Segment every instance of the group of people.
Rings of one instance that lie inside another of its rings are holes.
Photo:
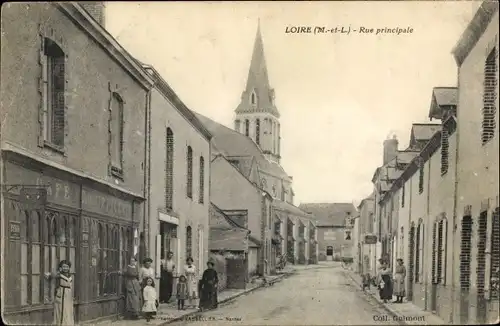
[[[126,319],[139,319],[142,314],[148,322],[153,318],[157,311],[159,303],[155,286],[155,272],[152,266],[153,260],[149,258],[144,259],[141,267],[138,267],[136,258],[132,257],[129,264],[125,270],[117,273],[124,276],[125,282],[125,290],[126,308],[125,315]],[[193,259],[188,257],[184,271],[185,275],[179,275],[176,294],[178,310],[184,310],[186,299],[191,307],[196,307],[195,302],[200,294],[198,307],[201,311],[217,308],[218,275],[214,268],[216,263],[211,259],[207,262],[207,268],[198,282]],[[47,279],[55,282],[54,305],[54,325],[74,325],[73,279],[70,272],[71,264],[68,260],[63,260],[59,263],[57,272],[44,274]],[[175,273],[175,265],[172,260],[173,255],[170,251],[167,260],[162,260],[162,273],[160,295],[161,302],[167,303],[171,299]]]
[[[403,303],[403,299],[405,296],[405,289],[406,269],[404,263],[402,259],[397,259],[397,264],[394,275],[391,270],[387,259],[379,259],[380,266],[378,272],[377,279],[377,283],[379,291],[380,299],[385,303],[393,300],[393,295],[397,299],[392,303]]]

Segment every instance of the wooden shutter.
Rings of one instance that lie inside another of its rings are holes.
[[[435,284],[437,283],[437,276],[436,265],[438,264],[437,259],[437,249],[438,251],[437,244],[437,222],[433,222],[432,241],[432,283]]]
[[[65,56],[56,56],[58,57],[53,57],[51,70],[53,79],[52,102],[53,117],[52,126],[52,142],[56,145],[62,147],[64,146],[64,137],[65,115]]]
[[[490,276],[489,274],[490,281],[490,285],[489,300],[499,300],[500,296],[499,297],[498,284],[500,274],[498,270],[500,269],[500,208],[497,207],[494,212],[491,220],[492,220],[490,249],[491,250],[490,263]]]
[[[441,277],[443,286],[444,285],[446,285],[447,268],[448,264],[447,265],[448,251],[448,220],[444,218],[443,223],[443,240],[444,242],[443,249],[444,253],[442,254],[443,260],[442,265],[443,263],[442,273]]]
[[[484,294],[484,298],[489,299],[490,297],[490,286],[491,264],[491,256],[492,247],[491,249],[492,229],[492,222],[493,214],[488,213],[487,216],[486,237],[485,242],[486,240],[485,247],[485,267]]]
[[[44,49],[45,45],[45,40],[44,36],[40,34],[39,37],[40,44],[39,53],[39,58],[38,62],[40,71],[40,76],[38,82],[39,104],[38,117],[39,129],[38,142],[38,146],[43,147],[45,138],[44,137],[46,131],[44,125],[44,113],[46,110],[47,101],[46,97],[47,77],[47,62]]]

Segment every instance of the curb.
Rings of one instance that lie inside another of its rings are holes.
[[[400,322],[402,326],[403,325],[411,325],[405,321],[403,315],[397,312],[393,309],[389,305],[384,303],[374,294],[370,292],[363,292],[364,294],[369,296],[375,299],[379,305],[383,307],[386,310],[394,317],[398,318],[398,322]],[[359,286],[361,286],[361,282],[357,280],[354,276],[352,272],[345,271],[345,273],[349,276],[351,280]]]
[[[257,290],[266,287],[262,284],[255,287],[237,294],[231,297],[226,298],[218,302],[219,305],[233,300],[239,297],[244,295],[249,294]],[[188,317],[198,316],[203,314],[203,312],[197,311],[193,311],[181,316],[176,317],[168,320],[163,323],[156,325],[161,326],[173,323]],[[278,282],[283,280],[283,279],[293,275],[297,272],[295,271],[291,271],[278,276],[277,278],[273,280],[268,283],[269,285],[273,285]]]

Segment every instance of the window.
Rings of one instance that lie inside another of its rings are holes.
[[[240,132],[240,125],[241,123],[239,119],[238,119],[236,120],[235,121],[235,131]]]
[[[482,128],[481,139],[483,145],[490,141],[494,136],[496,125],[496,101],[498,96],[497,85],[497,79],[496,74],[498,69],[496,61],[498,53],[496,47],[494,47],[486,59],[484,68],[483,97],[482,122]]]
[[[171,128],[167,128],[166,133],[166,179],[165,206],[168,209],[173,210],[173,179],[174,157],[174,136],[173,132]]]
[[[281,141],[280,132],[280,124],[278,124],[277,127],[277,154],[280,154],[280,139]]]
[[[119,293],[119,278],[118,273],[121,269],[119,256],[120,250],[120,243],[118,226],[109,223],[97,222],[97,233],[98,255],[97,264],[98,268],[97,272],[98,278],[98,287],[97,296],[101,297],[111,295],[115,295]],[[122,249],[122,255],[125,250]]]
[[[191,226],[187,226],[186,229],[186,258],[192,257],[192,230]]]
[[[401,207],[404,207],[405,203],[405,184],[403,183],[401,191],[402,192],[401,199]]]
[[[469,291],[470,287],[470,274],[471,270],[470,266],[471,262],[471,247],[472,225],[472,218],[469,216],[464,216],[462,220],[461,239],[460,265],[460,286],[462,291]]]
[[[346,231],[345,234],[345,240],[351,240],[351,231]]]
[[[422,241],[423,232],[423,228],[422,224],[419,224],[417,228],[416,235],[416,248],[415,252],[416,256],[415,263],[415,282],[418,283],[420,282],[421,258],[422,247],[423,245]]]
[[[416,271],[414,263],[415,263],[416,242],[415,235],[415,227],[412,222],[412,224],[409,231],[409,271],[410,269],[409,277],[409,281],[411,285],[416,277]],[[410,286],[411,290],[412,286]]]
[[[425,163],[421,162],[419,168],[419,194],[423,193],[424,187],[424,164]]]
[[[43,118],[43,143],[46,145],[51,145],[63,150],[65,133],[64,129],[65,125],[65,90],[66,86],[65,71],[65,55],[62,49],[52,40],[48,38],[44,38],[43,42],[43,54],[41,55],[42,67],[42,96]]]
[[[245,119],[245,136],[249,137],[247,136],[249,136],[250,127],[250,123],[248,119]]]
[[[477,266],[476,270],[477,284],[477,292],[478,296],[484,297],[485,291],[485,287],[486,255],[487,228],[487,222],[488,212],[484,211],[479,214],[477,233],[478,237],[477,250]]]
[[[187,152],[187,186],[186,184],[187,190],[187,197],[192,198],[193,186],[193,155],[192,148],[188,145]]]
[[[500,208],[497,207],[493,213],[492,219],[491,238],[490,251],[491,249],[490,264],[490,300],[500,300],[499,291],[500,263]]]
[[[272,122],[272,132],[273,136],[272,140],[273,144],[273,153],[276,153],[276,123],[274,122]]]
[[[441,262],[442,270],[440,276],[440,283],[444,285],[446,285],[447,270],[447,260],[448,254],[447,256],[448,240],[448,222],[446,218],[441,221],[442,225],[442,230],[441,234],[443,241],[442,239],[441,252],[441,258],[442,256]]]
[[[448,170],[449,160],[449,135],[448,128],[444,127],[441,132],[441,175],[442,175],[446,174]]]
[[[443,235],[444,229],[444,220],[440,220],[438,224],[437,231],[437,269],[436,282],[438,283],[442,283],[443,277],[443,270],[447,269],[442,266],[447,264],[443,264],[444,252],[444,239]]]
[[[259,146],[260,144],[260,119],[256,119],[256,142]]]
[[[41,246],[43,238],[42,231],[42,222],[40,213],[26,211],[22,213],[21,230],[21,268],[20,272],[21,276],[21,306],[43,304],[43,290],[45,280],[41,275],[43,263],[41,259]]]
[[[122,177],[123,171],[123,100],[117,93],[113,92],[111,96],[110,109],[110,121],[109,125],[110,135],[110,143],[111,171],[114,176]]]
[[[437,245],[437,238],[436,240],[437,232],[437,222],[435,222],[434,224],[433,222],[432,240],[433,238],[432,245],[432,282],[433,284],[437,284],[437,273],[436,268],[438,264],[437,259],[437,250],[438,252]]]
[[[252,91],[251,96],[251,103],[252,105],[256,105],[257,103],[257,97],[255,91]]]
[[[202,156],[200,156],[200,162],[199,181],[199,189],[200,187],[199,194],[199,203],[202,204],[204,203],[204,198],[205,178],[205,166],[204,157]]]

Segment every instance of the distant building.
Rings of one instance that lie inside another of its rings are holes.
[[[357,213],[356,209],[352,203],[302,203],[299,207],[304,211],[312,215],[316,221],[318,248],[318,260],[322,261],[329,260],[338,260],[342,258],[352,258],[352,249],[354,245],[353,232],[353,220]]]
[[[358,207],[358,211],[359,217],[358,221],[359,225],[359,240],[361,255],[361,273],[369,273],[372,275],[376,275],[376,268],[377,258],[376,254],[377,250],[377,243],[380,245],[374,232],[374,220],[375,222],[374,213],[375,208],[374,195],[373,193],[369,196],[362,200]],[[376,241],[373,243],[367,243],[366,238],[371,236]],[[378,248],[378,249],[380,253],[380,248]]]

